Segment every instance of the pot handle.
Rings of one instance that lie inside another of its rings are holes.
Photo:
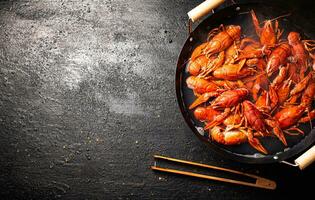
[[[315,161],[315,144],[314,146],[300,156],[295,160],[295,164],[300,168],[300,170],[306,169],[305,168]]]
[[[197,21],[197,20],[206,15],[212,10],[217,7],[225,1],[226,0],[207,0],[202,3],[187,13],[189,17],[189,19],[193,22]]]

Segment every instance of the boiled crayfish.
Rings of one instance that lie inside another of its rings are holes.
[[[204,54],[209,56],[213,54],[218,53],[225,50],[226,49],[231,46],[233,42],[240,39],[241,31],[241,27],[239,26],[232,25],[225,27],[222,25],[217,29],[213,30],[209,38],[211,39],[209,41],[203,50],[203,52]],[[219,32],[213,36],[214,32],[218,32],[217,31]]]
[[[315,117],[314,101],[315,93],[315,42],[311,40],[303,40],[298,32],[289,32],[286,38],[281,38],[284,32],[279,27],[279,22],[275,19],[264,21],[261,26],[255,12],[251,10],[250,15],[256,32],[259,39],[257,40],[252,37],[241,37],[241,27],[237,25],[221,26],[210,31],[208,39],[194,49],[187,65],[190,75],[186,80],[187,87],[193,90],[196,99],[189,105],[189,109],[193,109],[194,118],[204,123],[204,130],[209,131],[209,139],[224,145],[236,145],[244,143],[249,143],[251,147],[264,154],[269,152],[259,140],[264,137],[277,138],[284,146],[288,145],[285,133],[293,135],[293,132],[304,133],[299,127],[300,123],[310,122],[312,127],[312,121]]]

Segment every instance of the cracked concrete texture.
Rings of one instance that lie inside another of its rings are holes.
[[[152,154],[159,154],[246,169],[250,172],[258,168],[225,161],[214,155],[193,136],[183,120],[176,103],[174,78],[177,57],[187,36],[186,24],[188,11],[200,2],[183,0],[170,1],[144,0],[127,1],[123,0],[42,0],[38,1],[24,0],[22,1],[0,1],[0,135],[1,139],[0,158],[1,173],[0,182],[3,186],[1,193],[2,197],[21,199],[44,199],[59,198],[92,199],[133,198],[137,199],[198,198],[234,197],[244,199],[243,192],[247,192],[249,198],[265,194],[259,192],[217,183],[210,183],[153,173],[148,168],[152,163]],[[263,168],[266,175],[270,168]],[[227,191],[222,196],[222,190]]]

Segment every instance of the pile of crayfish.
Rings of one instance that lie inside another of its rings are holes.
[[[298,127],[302,123],[310,123],[312,129],[312,121],[315,117],[315,110],[312,106],[315,94],[315,42],[311,40],[303,40],[298,32],[291,32],[285,37],[277,19],[267,20],[260,23],[254,11],[250,12],[255,32],[254,36],[245,36],[241,33],[242,28],[237,25],[222,25],[210,31],[208,35],[208,39],[193,50],[187,68],[190,75],[186,80],[187,86],[194,91],[196,98],[189,108],[193,111],[195,119],[205,123],[204,130],[209,131],[209,139],[225,145],[234,145],[247,142],[260,153],[269,154],[259,139],[263,137],[278,138],[283,145],[287,146],[286,134],[297,135],[305,133]]]

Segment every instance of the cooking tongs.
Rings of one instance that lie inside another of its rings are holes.
[[[155,159],[164,160],[173,162],[183,164],[204,168],[218,170],[232,173],[252,178],[256,180],[255,183],[236,180],[213,176],[195,173],[186,171],[176,170],[177,169],[164,168],[156,166],[156,161],[154,166],[151,166],[152,171],[153,170],[165,172],[182,175],[200,178],[204,179],[213,180],[230,183],[260,188],[274,190],[276,187],[276,182],[259,176],[242,172],[230,169],[214,166],[188,161],[172,158],[157,155],[153,155]]]

